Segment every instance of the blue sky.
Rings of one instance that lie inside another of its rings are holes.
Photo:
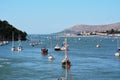
[[[17,28],[28,33],[29,34],[47,34],[61,31],[74,25],[83,24],[89,24],[93,25],[100,24],[108,24],[113,23],[120,22],[120,0],[0,0],[0,19],[2,20],[6,20],[11,24]]]

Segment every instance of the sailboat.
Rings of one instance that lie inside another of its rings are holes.
[[[119,47],[114,55],[117,57],[119,57],[120,55],[120,49]]]
[[[57,39],[57,43],[55,47],[54,48],[55,51],[60,51],[61,49],[61,48],[58,44],[58,37]]]
[[[14,32],[12,32],[12,46],[11,51],[16,51],[17,49],[14,45]]]
[[[47,55],[48,53],[48,49],[47,48],[43,48],[42,47],[41,52],[43,55]]]
[[[68,69],[70,69],[71,64],[70,60],[68,56],[68,47],[67,42],[67,38],[65,38],[65,48],[66,48],[65,52],[65,56],[63,60],[62,61],[62,67]]]
[[[56,51],[60,51],[61,49],[58,44],[57,44],[54,49]]]
[[[61,51],[65,51],[67,48],[67,51],[69,46],[68,43],[63,42],[62,47],[60,49]]]
[[[48,60],[52,61],[53,59],[54,61],[54,58],[52,54],[52,40],[50,36],[51,49],[51,52],[49,56],[48,55]]]
[[[65,72],[66,70],[65,77],[61,77],[57,79],[60,80],[68,80],[68,72],[67,74],[68,70],[69,68],[70,70],[70,63],[71,63],[68,57],[68,52],[66,51],[68,51],[67,47],[68,49],[67,42],[67,38],[65,38],[65,49],[66,47],[65,53],[65,57],[62,61],[62,67],[66,69]]]
[[[99,48],[100,46],[101,45],[97,43],[96,46],[96,48]]]
[[[17,49],[19,52],[22,51],[21,40],[19,36],[18,42],[19,44]]]
[[[119,57],[120,55],[120,47],[118,47],[118,38],[117,41],[117,51],[113,54],[117,57]]]

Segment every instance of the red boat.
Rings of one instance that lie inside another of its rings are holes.
[[[47,55],[48,53],[48,49],[44,48],[43,49],[42,47],[41,52],[43,55]]]
[[[71,64],[69,63],[71,63],[69,59],[67,58],[66,58],[62,60],[62,67],[66,69],[70,69]]]

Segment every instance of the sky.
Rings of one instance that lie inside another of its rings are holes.
[[[17,28],[28,33],[29,34],[46,34],[59,32],[67,28],[69,28],[75,25],[81,24],[94,25],[105,24],[109,24],[113,23],[120,22],[120,0],[0,0],[0,20],[6,20],[11,24]]]

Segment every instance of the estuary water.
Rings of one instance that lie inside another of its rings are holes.
[[[21,44],[23,48],[24,49],[20,52],[15,51],[13,52],[11,51],[11,47],[12,43],[10,41],[8,45],[0,46],[0,80],[58,80],[58,78],[62,76],[63,77],[65,76],[65,72],[66,70],[61,67],[61,62],[64,57],[65,53],[64,51],[54,51],[54,48],[57,43],[61,46],[64,40],[64,37],[59,37],[47,35],[34,35],[29,37],[30,41],[22,41]],[[119,39],[114,37],[95,37],[91,36],[93,37],[68,37],[67,39],[69,44],[69,48],[68,53],[71,63],[71,68],[67,71],[68,75],[68,80],[120,80],[120,57],[115,57],[114,54],[116,52],[117,48],[119,45]],[[45,56],[41,54],[41,48],[42,48],[45,47],[48,49],[48,55],[45,55]],[[32,41],[36,41],[36,42],[40,41],[42,43],[34,46],[35,47],[30,46],[30,42]],[[50,61],[49,62],[48,57],[51,53],[55,58],[55,60],[54,61]],[[96,49],[96,44],[99,43],[101,47],[97,48]],[[15,44],[16,48],[18,46],[18,42],[16,41],[15,40]]]

